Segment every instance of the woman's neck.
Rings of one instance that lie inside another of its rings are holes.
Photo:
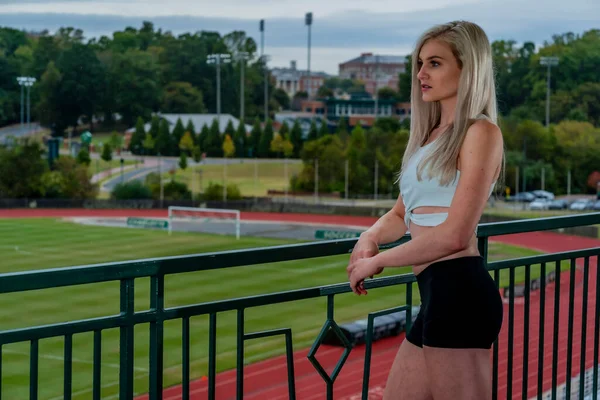
[[[453,97],[445,99],[440,101],[441,113],[438,127],[443,127],[448,126],[454,123],[454,120],[457,100],[457,96],[453,96]]]

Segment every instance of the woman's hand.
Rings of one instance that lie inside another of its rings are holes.
[[[362,259],[369,259],[375,256],[379,253],[379,248],[377,242],[367,234],[363,233],[357,242],[352,252],[347,270],[349,280],[351,280],[351,272],[355,267],[352,266],[356,264],[356,262]],[[364,277],[363,280],[359,281],[356,290],[353,286],[353,291],[358,294],[368,294],[364,288],[363,283]],[[366,275],[371,277],[375,274],[381,273],[384,268],[380,268],[370,275]]]
[[[369,258],[361,258],[350,264],[347,268],[347,272],[349,277],[350,285],[354,293],[358,295],[364,294],[368,294],[364,287],[364,280],[368,277],[372,277],[382,272],[384,268],[376,265],[376,260],[373,256]]]

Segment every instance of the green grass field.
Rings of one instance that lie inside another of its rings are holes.
[[[227,179],[227,184],[237,184],[243,196],[266,196],[269,190],[283,190],[289,186],[289,180],[294,174],[298,174],[302,168],[302,164],[297,162],[293,162],[288,163],[288,180],[285,179],[285,167],[284,162],[260,163],[255,164],[253,160],[244,160],[243,163],[227,165],[226,169]],[[186,183],[192,192],[200,192],[200,170],[202,175],[202,185],[205,189],[211,181],[220,184],[224,181],[224,165],[201,165],[193,168],[189,167],[185,170],[177,169],[175,178],[177,181]],[[255,167],[258,178],[255,183]],[[168,173],[164,176],[171,176]],[[192,182],[194,178],[196,182]]]
[[[165,232],[133,229],[84,226],[53,219],[0,219],[0,240],[3,257],[0,272],[5,273],[162,256],[167,256],[284,244],[292,241],[255,238],[243,238],[237,242],[233,237],[185,233],[175,233],[169,237]],[[345,270],[349,255],[337,256],[167,276],[165,284],[165,307],[169,307],[343,282],[347,281]],[[117,314],[119,309],[119,282],[0,295],[0,316],[4,330]],[[295,350],[310,347],[326,319],[326,298],[320,298],[246,310],[246,332],[285,327],[292,327]],[[365,317],[368,312],[403,304],[405,286],[372,290],[367,297],[350,294],[336,296],[335,319],[341,323]],[[29,343],[3,345],[2,374],[2,396],[7,399],[28,398],[29,378]],[[40,384],[40,399],[62,399],[63,371],[63,338],[40,340],[39,380]],[[80,334],[73,337],[73,399],[89,399],[91,395],[92,369],[92,334]],[[119,330],[113,329],[102,332],[102,397],[109,399],[117,398],[119,375]],[[164,336],[164,387],[181,382],[181,320],[166,321]],[[236,351],[236,312],[218,313],[217,334],[217,369],[221,371],[235,367]],[[198,378],[207,374],[208,352],[208,317],[191,318],[191,378]],[[139,394],[148,391],[149,325],[138,325],[135,332],[135,391]],[[252,362],[284,353],[284,339],[278,337],[246,342],[245,361]],[[512,258],[537,254],[532,250],[490,243],[491,260]],[[137,279],[135,285],[135,310],[149,309],[149,279]],[[384,275],[410,272],[409,267],[387,270]],[[501,285],[508,284],[508,272],[504,271]],[[524,272],[517,269],[517,281],[522,281]],[[532,276],[539,274],[538,269],[533,267]],[[414,289],[416,301],[419,294]]]

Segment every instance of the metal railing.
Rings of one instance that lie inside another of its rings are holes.
[[[102,332],[111,329],[119,329],[119,399],[132,399],[134,395],[135,326],[149,323],[149,398],[161,399],[163,392],[165,322],[175,320],[181,321],[182,399],[190,399],[190,318],[202,315],[209,317],[208,399],[216,399],[217,321],[219,315],[228,312],[236,312],[236,397],[241,400],[244,395],[244,349],[246,341],[280,335],[285,338],[289,398],[294,399],[296,391],[291,328],[249,332],[245,328],[245,311],[257,307],[323,297],[327,299],[326,320],[307,356],[326,384],[327,399],[333,398],[334,383],[353,347],[342,332],[334,317],[335,297],[351,291],[347,282],[329,285],[165,308],[165,277],[169,275],[346,254],[350,253],[357,239],[340,240],[181,256],[4,274],[0,275],[0,295],[105,282],[120,282],[120,313],[95,318],[0,331],[0,347],[16,343],[29,343],[29,391],[31,399],[37,399],[40,385],[39,378],[40,339],[64,338],[64,399],[71,399],[73,372],[73,335],[93,332],[93,369],[90,391],[93,399],[101,399]],[[600,247],[581,250],[488,262],[487,266],[500,290],[501,274],[508,270],[509,285],[506,291],[508,314],[503,318],[507,328],[507,337],[501,336],[493,348],[493,395],[496,400],[499,396],[546,399],[569,398],[573,392],[582,400],[588,393],[595,400],[598,394],[598,355],[600,331],[600,277],[597,264]],[[489,238],[494,236],[556,229],[600,223],[600,213],[582,215],[485,224],[478,226],[479,251],[487,262]],[[364,284],[368,290],[400,285],[406,288],[405,302],[389,309],[368,314],[362,395],[364,400],[368,397],[374,318],[400,311],[406,312],[406,329],[410,328],[414,278],[411,273],[371,279]],[[330,375],[314,356],[330,329],[344,345],[344,353]],[[142,278],[150,278],[149,309],[135,311],[135,281]],[[523,339],[516,344],[515,307],[522,306],[523,324]],[[551,355],[546,354],[549,346],[546,342],[546,314],[552,314],[553,324]],[[561,314],[568,312],[566,350],[560,346]],[[572,385],[573,355],[579,355],[579,370],[581,378],[576,389]],[[567,310],[561,304],[561,285],[569,284]],[[515,283],[516,268],[523,268],[525,275],[522,288]],[[537,376],[531,378],[530,357],[537,352]],[[499,351],[504,346],[508,352],[506,367],[499,365]],[[548,364],[543,361],[551,357],[551,390],[547,390]],[[522,361],[522,374],[517,374],[513,369],[517,354]],[[582,287],[581,308],[576,310],[576,287]],[[560,382],[559,365],[566,361],[566,380]],[[0,383],[6,386],[2,358],[0,353]],[[532,331],[537,326],[538,349],[533,349]],[[539,264],[540,279],[532,279],[532,267]],[[410,240],[406,237],[401,240],[381,247],[387,249]],[[593,368],[588,367],[590,359],[585,356],[593,345]],[[581,329],[579,337],[574,337],[576,318]],[[546,297],[550,286],[554,287],[554,299]],[[540,311],[535,320],[531,317],[534,305]],[[595,302],[595,310],[588,310],[589,301]],[[578,269],[577,259],[583,259],[583,269]],[[555,273],[547,277],[553,263]],[[568,261],[568,266],[562,267],[562,261]],[[519,380],[520,389],[513,384]],[[534,289],[536,300],[531,297]],[[579,344],[574,348],[576,338]]]

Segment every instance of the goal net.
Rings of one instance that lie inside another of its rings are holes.
[[[188,207],[170,206],[168,209],[168,226],[169,234],[172,233],[174,222],[195,222],[216,224],[217,223],[231,223],[234,227],[236,239],[240,239],[240,211],[232,209],[222,209],[200,208]]]

